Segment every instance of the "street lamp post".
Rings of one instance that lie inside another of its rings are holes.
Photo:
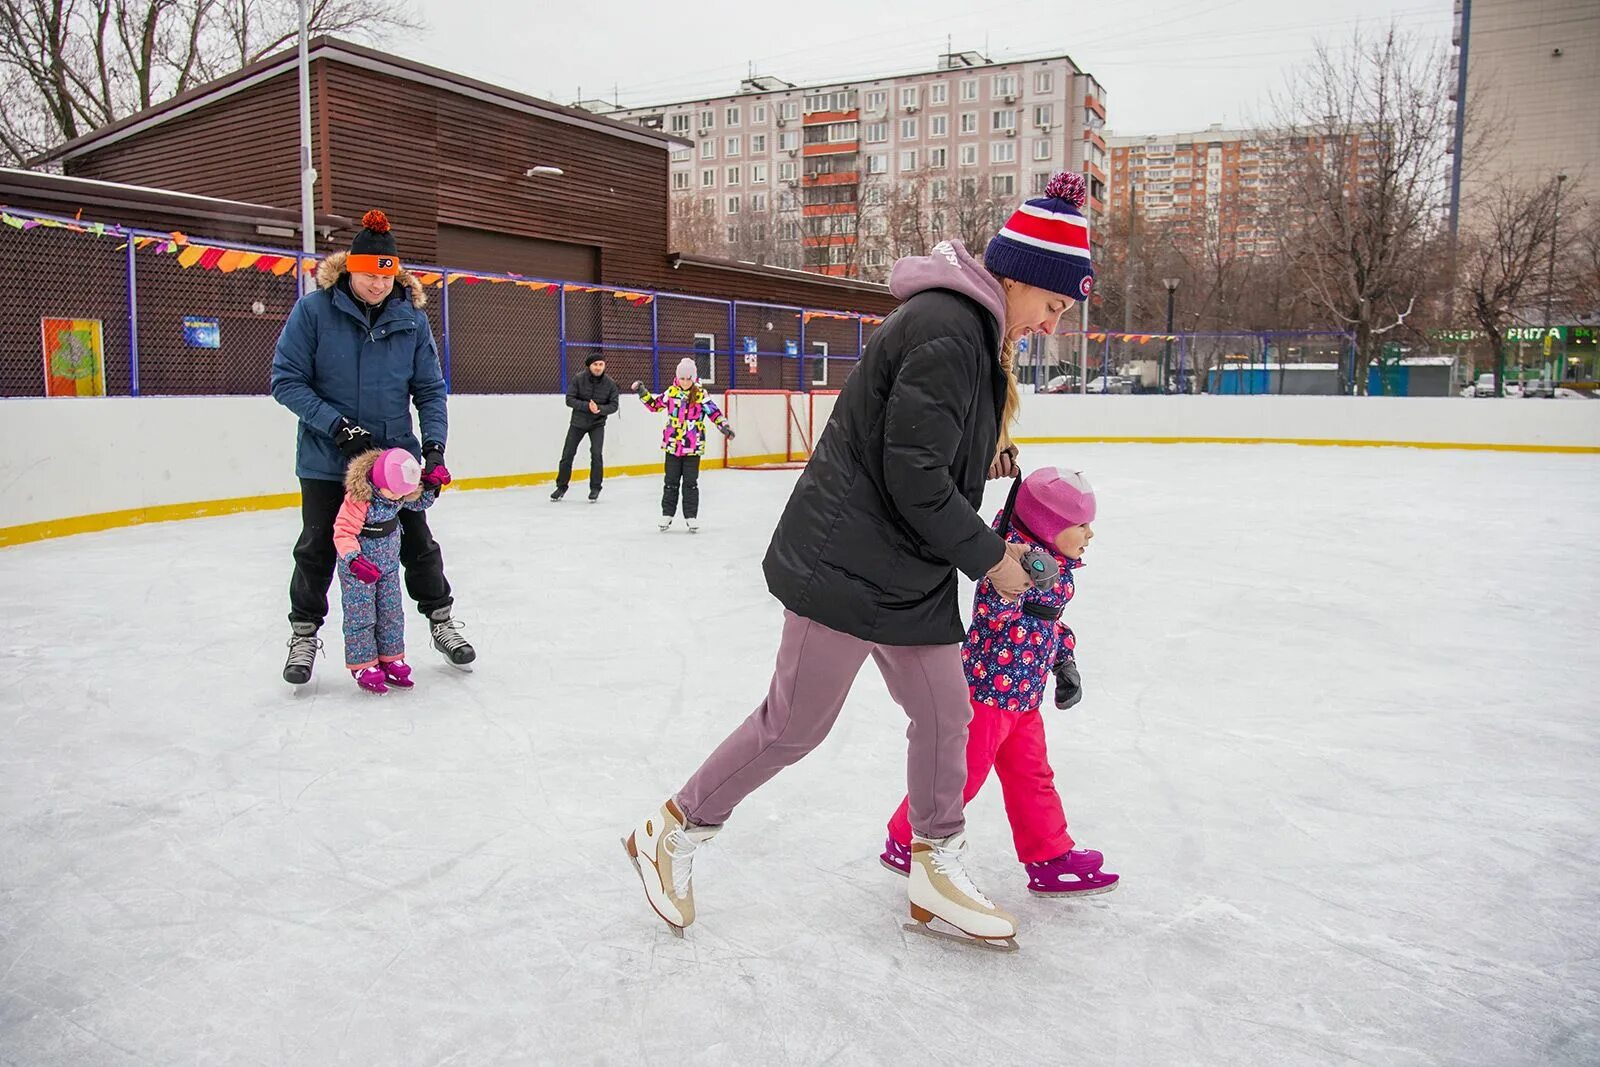
[[[308,43],[309,35],[309,16],[307,0],[299,0],[298,68],[300,124],[300,164],[301,250],[307,261],[315,257],[316,241],[314,215],[314,188],[318,175],[313,165],[310,103]],[[311,271],[302,269],[298,274],[301,292],[311,291]]]
[[[1554,282],[1554,272],[1559,229],[1561,192],[1568,175],[1561,173],[1556,176],[1556,185],[1554,197],[1554,213],[1548,261],[1547,288],[1543,317],[1544,335],[1548,338],[1551,325]],[[1552,374],[1557,380],[1563,376],[1559,372]]]
[[[1161,369],[1160,384],[1161,391],[1164,395],[1168,390],[1168,376],[1171,362],[1172,336],[1174,328],[1175,295],[1180,283],[1180,279],[1171,277],[1163,278],[1163,284],[1167,292],[1166,338]]]

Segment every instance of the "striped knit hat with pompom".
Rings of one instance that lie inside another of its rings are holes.
[[[392,276],[398,274],[400,266],[396,243],[389,221],[382,211],[374,209],[366,212],[362,218],[363,229],[353,238],[344,270],[354,273],[366,273]]]
[[[1081,211],[1087,195],[1083,176],[1071,171],[1058,173],[1047,186],[1044,197],[1026,202],[1012,215],[1002,230],[988,243],[983,263],[991,273],[1074,299],[1087,299],[1093,289],[1094,275],[1090,257],[1089,226]]]

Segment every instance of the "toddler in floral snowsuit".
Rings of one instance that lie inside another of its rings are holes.
[[[404,608],[399,570],[401,537],[398,516],[401,509],[424,510],[437,499],[437,488],[420,488],[421,469],[418,460],[404,449],[392,448],[381,452],[374,450],[356,456],[346,468],[346,496],[334,522],[333,539],[338,555],[346,665],[362,689],[381,695],[391,686],[412,689],[411,669],[404,661]]]
[[[993,768],[998,774],[1018,856],[1028,874],[1031,893],[1062,898],[1114,889],[1119,876],[1102,871],[1103,854],[1075,847],[1053,779],[1040,707],[1050,675],[1055,675],[1055,705],[1062,710],[1080,702],[1082,689],[1075,658],[1075,635],[1059,618],[1076,591],[1073,575],[1093,534],[1096,498],[1083,475],[1043,467],[1013,488],[1013,498],[996,518],[994,528],[1009,542],[1050,551],[1060,569],[1060,578],[1048,589],[1030,588],[1016,604],[1004,601],[987,578],[977,584],[971,623],[961,651],[974,712],[968,731],[966,801],[973,799]],[[889,836],[880,862],[899,873],[909,874],[912,833],[904,800],[888,824]]]

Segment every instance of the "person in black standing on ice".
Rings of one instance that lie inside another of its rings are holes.
[[[298,299],[277,342],[271,373],[271,395],[299,418],[295,467],[302,494],[302,532],[293,552],[295,565],[290,587],[292,633],[283,678],[294,686],[308,683],[321,642],[317,635],[329,609],[327,595],[337,562],[332,528],[344,497],[345,467],[352,458],[373,449],[404,448],[423,462],[422,484],[438,489],[452,481],[443,459],[448,426],[447,391],[430,325],[422,309],[427,297],[420,281],[400,267],[395,239],[384,213],[368,210],[348,252],[336,252],[317,265],[315,290]],[[434,646],[455,666],[466,668],[477,656],[452,617],[453,597],[445,576],[442,553],[422,511],[402,511],[398,518],[401,534],[400,558],[409,594],[429,621]],[[421,444],[413,431],[410,408],[414,402],[421,420]]]
[[[590,442],[590,502],[597,501],[602,488],[604,477],[603,447],[606,419],[619,410],[620,387],[606,374],[606,361],[601,354],[593,354],[588,358],[586,369],[573,377],[566,394],[567,405],[572,409],[571,421],[561,457],[555,489],[551,495],[551,501],[559,501],[565,496],[571,479],[573,463],[579,443],[588,435]]]

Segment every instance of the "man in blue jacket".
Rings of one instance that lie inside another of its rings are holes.
[[[327,594],[337,562],[332,526],[344,497],[344,471],[349,459],[370,449],[405,448],[424,462],[423,483],[438,488],[452,480],[443,460],[447,431],[447,390],[428,321],[421,309],[427,297],[420,282],[400,267],[394,236],[382,211],[368,211],[348,253],[335,253],[317,265],[317,289],[298,300],[278,340],[272,366],[271,389],[274,398],[299,417],[295,470],[302,492],[302,533],[294,549],[295,568],[290,588],[292,634],[283,679],[298,686],[309,681],[321,641],[316,635],[328,611]],[[451,619],[452,595],[444,574],[442,551],[430,533],[424,512],[407,510],[400,513],[402,563],[408,592],[430,622],[434,647],[462,669],[475,659],[475,649],[460,635],[460,623]],[[421,419],[422,444],[413,432],[410,408],[413,400]]]

